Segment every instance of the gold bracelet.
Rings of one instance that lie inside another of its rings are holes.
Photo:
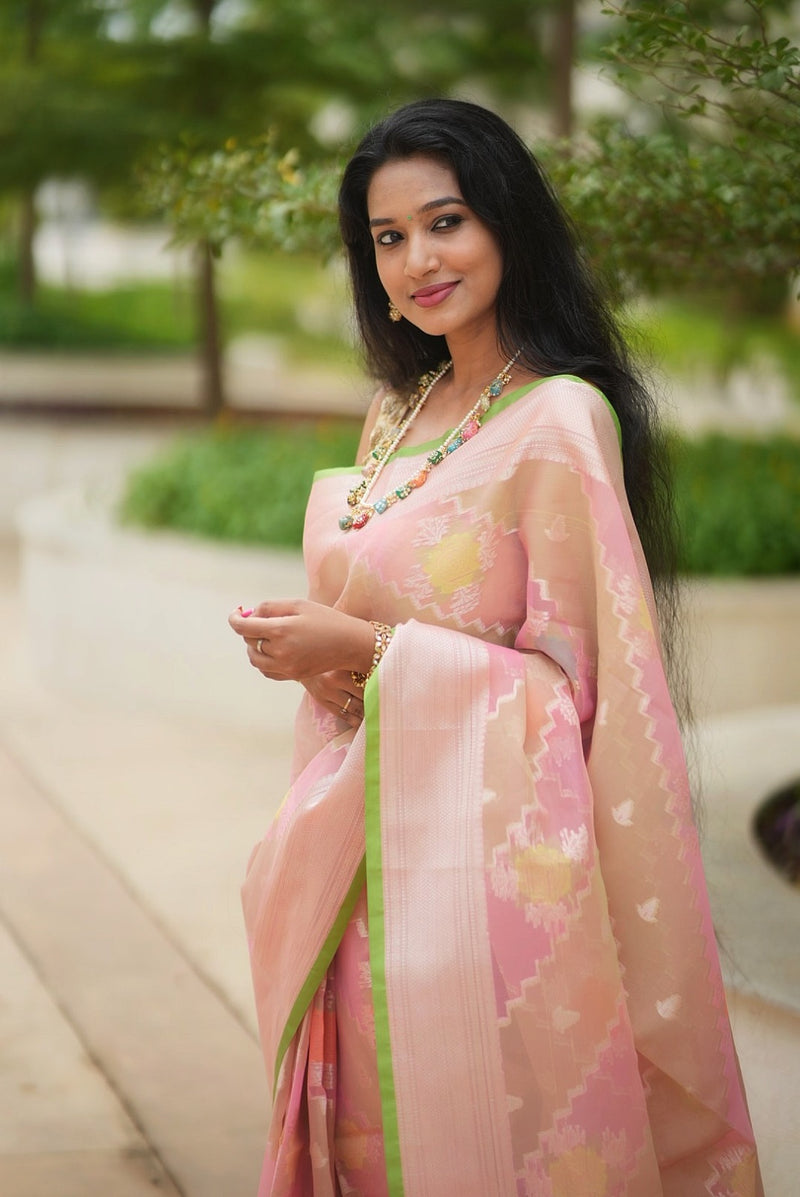
[[[375,646],[371,665],[367,673],[362,673],[355,671],[351,671],[351,679],[356,686],[363,688],[378,666],[390,643],[395,630],[392,626],[374,621],[370,621],[375,634]]]

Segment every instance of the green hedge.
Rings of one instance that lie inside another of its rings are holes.
[[[12,264],[0,254],[0,347],[14,349],[44,349],[56,351],[169,351],[190,349],[195,343],[195,320],[193,296],[189,290],[158,282],[138,283],[97,291],[39,286],[35,305],[27,306],[18,299]]]
[[[304,509],[313,473],[317,469],[352,463],[359,434],[353,426],[333,421],[283,427],[217,428],[178,445],[165,457],[137,471],[130,479],[122,507],[123,519],[150,527],[166,527],[235,542],[292,546],[301,544]],[[748,441],[716,434],[697,441],[673,438],[670,443],[674,462],[677,506],[683,535],[682,569],[686,574],[721,575],[780,575],[800,572],[800,442],[784,437]]]
[[[728,576],[793,574],[800,572],[800,442],[785,436],[774,436],[768,439],[743,439],[711,434],[697,441],[673,440],[672,448],[675,472],[676,503],[682,536],[681,568],[684,573]]]
[[[305,504],[315,470],[353,463],[360,433],[355,426],[327,420],[284,428],[220,427],[178,444],[167,455],[136,471],[129,480],[121,508],[122,520],[154,528],[170,528],[228,541],[294,547],[301,544]]]

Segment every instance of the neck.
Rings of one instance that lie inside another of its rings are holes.
[[[491,381],[508,362],[508,358],[498,346],[493,332],[491,338],[484,338],[475,342],[448,343],[448,350],[453,363],[449,375],[452,388],[457,392],[479,392],[487,383]]]

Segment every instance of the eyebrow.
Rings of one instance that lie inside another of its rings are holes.
[[[462,198],[454,196],[446,196],[428,202],[423,205],[417,210],[417,214],[422,214],[440,207],[456,204],[466,207],[466,203]],[[369,228],[399,223],[395,218],[376,218],[369,221]]]

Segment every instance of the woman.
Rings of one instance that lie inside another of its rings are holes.
[[[665,681],[648,566],[670,631],[670,526],[646,394],[630,369],[615,326],[575,250],[565,218],[529,152],[499,117],[468,103],[426,100],[401,109],[367,134],[343,175],[339,213],[368,367],[382,382],[366,420],[358,468],[326,471],[315,479],[304,533],[310,600],[268,604],[230,616],[252,662],[266,677],[302,680],[293,786],[272,828],[253,855],[243,891],[261,1036],[275,1099],[261,1195],[628,1197],[759,1194],[758,1164],[728,1022],[676,720]]]

